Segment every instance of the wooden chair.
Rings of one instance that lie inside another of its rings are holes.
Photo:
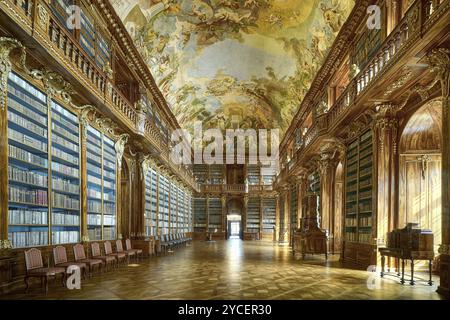
[[[116,249],[117,253],[123,253],[125,254],[127,259],[127,263],[129,264],[130,260],[131,257],[135,257],[136,260],[136,251],[132,250],[125,250],[123,249],[122,240],[116,240]]]
[[[44,267],[41,251],[35,248],[24,251],[25,258],[26,270],[25,282],[26,286],[26,292],[28,292],[30,284],[29,283],[29,278],[36,277],[41,279],[41,287],[44,280],[45,293],[47,294],[48,290],[48,280],[51,276],[56,278],[58,274],[62,274],[62,285],[65,286],[66,272],[66,268],[56,267]]]
[[[108,269],[108,265],[111,264],[113,269],[116,263],[116,258],[112,256],[106,256],[101,255],[101,252],[99,244],[96,242],[93,243],[91,243],[91,250],[92,258],[94,259],[98,259],[102,261],[104,265],[106,272]]]
[[[78,266],[83,274],[83,277],[86,278],[87,272],[87,267],[85,263],[79,262],[69,262],[67,256],[66,248],[63,246],[58,246],[53,248],[53,255],[54,263],[55,267],[61,267],[66,268],[72,265]]]
[[[103,265],[103,261],[100,259],[89,259],[87,258],[85,253],[84,246],[81,244],[77,244],[73,246],[73,250],[75,261],[78,262],[85,263],[89,268],[89,275],[90,277],[95,266],[98,266],[99,271],[101,272],[101,269]]]
[[[130,239],[126,239],[125,242],[126,246],[126,250],[129,251],[133,250],[136,254],[136,258],[138,262],[140,256],[141,258],[143,254],[143,250],[141,249],[133,249],[132,246],[131,241]]]
[[[117,262],[117,266],[119,266],[121,261],[123,262],[125,261],[126,263],[126,254],[123,252],[116,252],[114,253],[112,249],[111,242],[109,241],[105,241],[104,244],[105,255],[108,256],[114,257],[115,258]]]

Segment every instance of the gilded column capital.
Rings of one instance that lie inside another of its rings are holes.
[[[397,114],[400,109],[399,106],[390,104],[382,104],[376,106],[375,109],[376,113],[374,113],[373,118],[373,127],[377,134],[380,150],[383,151],[385,146],[385,136],[389,131],[391,134],[392,143],[395,155],[397,151],[397,139],[396,141],[398,127],[398,123]]]

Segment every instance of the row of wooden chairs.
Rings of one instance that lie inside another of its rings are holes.
[[[140,249],[133,249],[130,240],[127,238],[125,242],[126,248],[124,251],[121,239],[116,241],[116,252],[113,252],[111,242],[106,240],[104,243],[104,255],[102,255],[99,243],[95,242],[90,244],[91,250],[91,258],[87,258],[83,244],[77,244],[73,245],[74,261],[69,261],[67,255],[65,246],[57,246],[53,248],[53,253],[54,267],[44,267],[41,250],[34,248],[25,251],[26,276],[25,277],[26,291],[27,293],[30,285],[29,279],[34,277],[41,279],[41,286],[44,285],[46,294],[48,291],[48,281],[51,277],[56,279],[58,275],[61,275],[62,286],[65,286],[67,275],[67,268],[74,265],[79,267],[83,274],[84,279],[91,276],[96,266],[99,272],[103,269],[108,272],[108,266],[111,266],[111,269],[118,268],[120,264],[128,264],[133,257],[137,262],[144,252]]]
[[[157,244],[156,254],[165,254],[172,250],[181,246],[186,246],[186,244],[192,242],[192,238],[188,237],[185,234],[179,233],[175,234],[171,234],[167,235],[160,236],[162,237],[155,236],[156,246]]]

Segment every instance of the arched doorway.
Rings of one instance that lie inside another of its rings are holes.
[[[343,220],[343,198],[344,194],[343,188],[344,174],[343,165],[340,161],[336,169],[335,175],[333,192],[334,196],[333,203],[333,210],[334,214],[333,229],[334,241],[332,249],[333,253],[341,251],[342,246]]]
[[[238,238],[243,239],[243,223],[242,225],[243,219],[242,215],[243,209],[243,204],[241,199],[235,198],[231,198],[227,203],[227,239],[234,238]]]
[[[419,223],[421,228],[433,230],[434,237],[434,245],[436,254],[441,240],[441,175],[442,117],[442,107],[440,101],[432,101],[423,106],[412,115],[402,132],[400,141],[399,178],[399,208],[398,227],[402,228],[408,223]]]

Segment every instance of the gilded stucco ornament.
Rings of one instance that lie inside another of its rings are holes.
[[[9,74],[12,69],[11,52],[16,49],[20,49],[21,51],[20,61],[21,65],[25,65],[26,52],[24,47],[21,42],[13,38],[5,37],[0,37],[0,107],[2,111],[5,110],[6,105],[7,87],[7,82]]]
[[[121,134],[115,144],[115,148],[118,165],[118,168],[121,168],[122,164],[122,160],[125,148],[125,146],[127,143],[130,136],[127,134]]]
[[[443,254],[450,255],[450,245],[444,244],[440,244],[439,249],[438,247],[438,252],[439,254]]]
[[[0,250],[8,250],[13,248],[11,242],[7,239],[5,240],[0,240]]]

